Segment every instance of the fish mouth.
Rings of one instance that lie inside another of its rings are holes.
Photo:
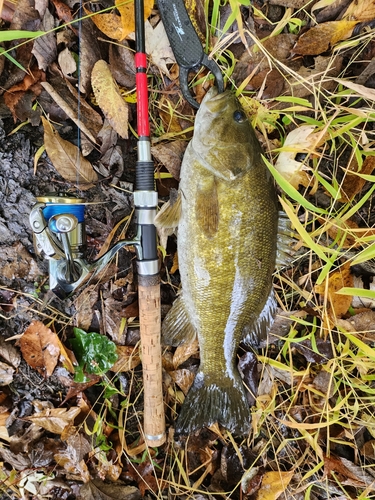
[[[217,112],[221,111],[223,107],[232,94],[229,90],[219,93],[216,87],[212,87],[206,95],[204,100],[202,104],[206,105],[208,109],[212,112]]]

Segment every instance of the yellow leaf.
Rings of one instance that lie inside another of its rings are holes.
[[[341,20],[339,21],[327,22],[313,27],[305,33],[301,35],[293,49],[293,53],[303,55],[318,55],[328,50],[328,49],[339,41],[344,40],[350,37],[354,27],[359,21],[353,21]]]
[[[87,15],[91,15],[91,18],[100,31],[101,31],[109,37],[120,41],[124,40],[127,36],[135,31],[134,0],[116,0],[115,5],[120,13],[120,16],[114,13],[100,13],[93,15],[91,11],[84,7],[84,9]],[[146,20],[150,15],[154,4],[154,0],[144,0],[144,19]]]
[[[112,76],[108,65],[104,60],[100,60],[95,63],[92,71],[91,80],[94,93],[98,105],[113,128],[122,138],[128,138],[128,105],[123,99],[116,83]]]
[[[356,0],[351,2],[349,6],[345,12],[343,18],[348,20],[361,22],[374,20],[375,16],[375,0]]]
[[[116,14],[112,13],[105,13],[92,15],[94,13],[85,7],[84,8],[86,15],[91,15],[92,20],[99,30],[110,38],[112,38],[120,41],[124,39],[122,25],[121,21],[121,17]]]
[[[42,117],[44,132],[44,142],[46,151],[53,165],[58,172],[64,179],[77,185],[83,190],[91,188],[98,179],[97,174],[88,160],[84,158],[79,148],[68,141],[63,140],[48,120]]]
[[[57,434],[61,434],[68,425],[73,425],[74,419],[82,410],[78,407],[73,407],[68,410],[65,408],[50,408],[35,414],[29,417],[26,417],[26,420],[30,421],[39,426],[45,429],[50,432]]]
[[[115,0],[115,5],[120,13],[121,17],[122,31],[123,39],[127,37],[131,33],[135,31],[135,22],[134,5],[134,1],[126,0]],[[150,15],[154,4],[154,0],[144,0],[144,19],[146,20]]]
[[[257,500],[275,500],[280,497],[281,494],[284,493],[287,487],[293,476],[293,471],[288,472],[276,471],[272,471],[270,472],[266,472],[262,480],[262,484],[258,492]]]

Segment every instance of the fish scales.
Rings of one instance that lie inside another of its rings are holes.
[[[176,433],[187,434],[200,427],[218,422],[236,434],[246,434],[250,428],[250,412],[242,381],[236,366],[237,349],[242,340],[258,342],[256,336],[265,335],[272,318],[275,306],[272,291],[272,274],[275,267],[278,213],[275,191],[273,181],[261,157],[261,148],[253,130],[235,96],[228,92],[219,95],[214,88],[209,91],[197,113],[193,138],[189,144],[182,163],[179,186],[181,209],[178,225],[178,251],[182,290],[181,294],[164,321],[163,330],[164,341],[175,345],[197,333],[200,349],[200,364],[199,371],[182,407],[176,426]],[[244,332],[250,333],[246,340]]]

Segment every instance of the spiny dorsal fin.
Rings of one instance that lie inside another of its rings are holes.
[[[174,198],[171,196],[170,200],[166,203],[163,206],[156,216],[154,223],[156,227],[163,229],[175,229],[178,225],[181,215],[181,192],[178,192],[176,197]]]
[[[178,296],[163,322],[162,329],[162,343],[168,345],[177,346],[186,342],[192,342],[196,336],[196,332],[188,317],[183,299],[183,296]]]
[[[278,233],[276,261],[276,267],[281,268],[290,266],[294,258],[294,252],[292,248],[292,245],[296,244],[298,240],[295,238],[295,234],[292,229],[290,221],[285,212],[281,211],[279,212],[278,227]]]
[[[198,188],[196,202],[196,212],[197,222],[203,229],[208,238],[212,238],[216,233],[218,229],[219,219],[219,208],[217,188],[214,176],[209,176]]]

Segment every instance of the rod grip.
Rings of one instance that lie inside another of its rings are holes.
[[[161,348],[160,333],[161,318],[160,309],[160,284],[149,286],[145,286],[140,284],[138,288],[139,300],[139,311],[141,343],[143,374],[144,390],[144,431],[146,444],[151,447],[156,447],[161,445],[166,441],[165,428],[165,422],[162,383]]]

